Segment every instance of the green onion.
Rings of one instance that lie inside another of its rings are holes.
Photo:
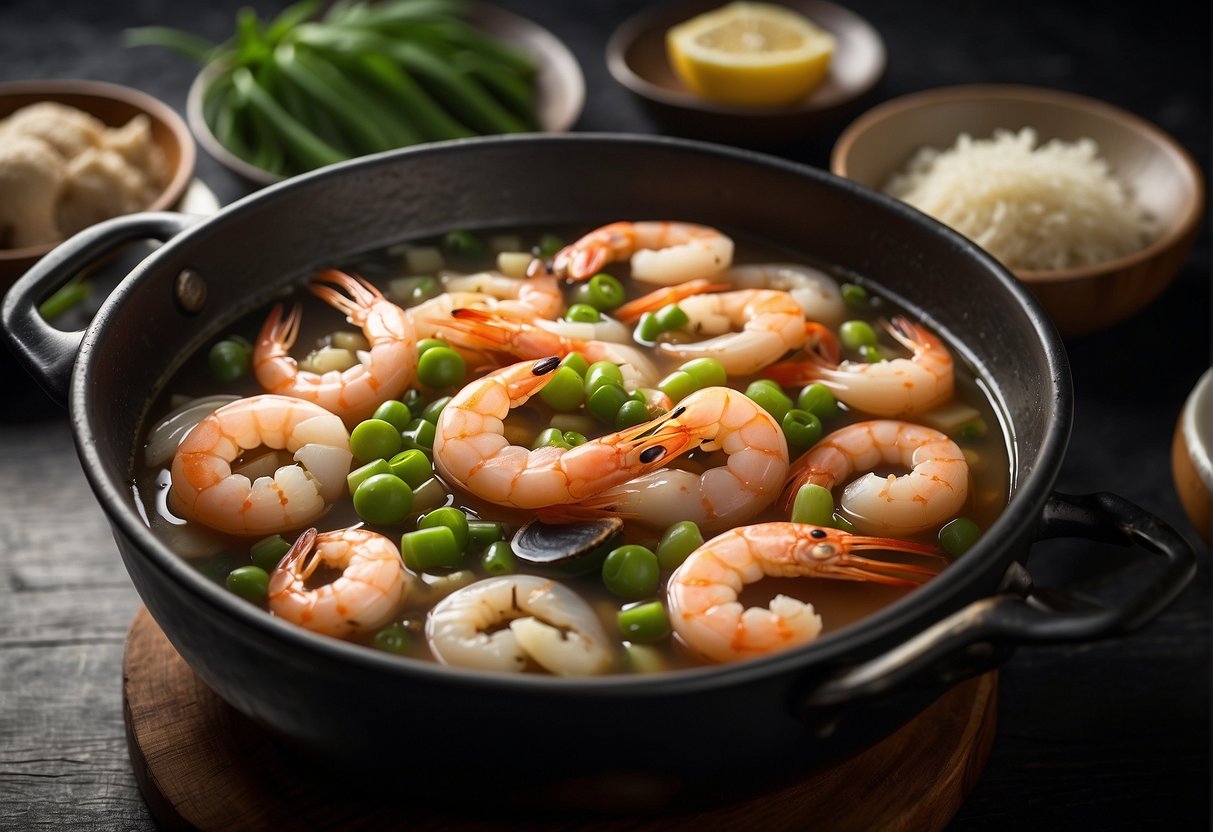
[[[820,439],[822,432],[822,426],[818,417],[814,413],[794,408],[788,410],[781,421],[781,426],[789,445],[801,449],[810,447]]]
[[[670,636],[671,626],[664,606],[659,600],[626,605],[617,614],[618,628],[623,638],[630,641],[647,642],[657,641]]]
[[[347,476],[347,488],[352,495],[363,482],[373,476],[380,474],[393,474],[390,462],[382,458],[377,458],[350,472]]]
[[[803,485],[798,489],[793,505],[790,518],[792,522],[824,526],[833,526],[834,501],[831,491],[820,485],[810,483]]]
[[[488,547],[481,560],[484,570],[491,575],[512,574],[517,569],[516,557],[509,543],[503,540],[492,542]]]
[[[634,331],[634,335],[635,339],[641,342],[650,344],[656,341],[657,337],[663,332],[654,312],[644,312],[639,319]]]
[[[655,319],[662,332],[667,332],[685,327],[689,322],[689,317],[685,311],[675,303],[671,303],[658,310],[655,314]]]
[[[577,372],[580,376],[584,377],[590,365],[588,361],[578,352],[570,352],[561,362],[561,366],[565,366]]]
[[[708,387],[725,385],[727,381],[727,373],[720,361],[714,358],[707,357],[689,360],[678,368],[692,377],[696,390]]]
[[[475,548],[485,547],[492,543],[503,540],[504,534],[502,524],[497,522],[474,520],[468,520],[469,546]]]
[[[401,435],[406,447],[431,450],[436,434],[435,423],[418,418],[413,420]]]
[[[390,472],[404,481],[412,488],[416,489],[424,483],[433,477],[433,465],[425,453],[418,449],[407,449],[393,456],[388,462]]]
[[[442,526],[451,529],[458,549],[462,553],[467,547],[470,535],[468,517],[462,510],[452,507],[441,507],[433,510],[421,517],[418,523],[418,529],[426,529]]]
[[[679,370],[671,373],[657,383],[657,388],[669,396],[672,401],[676,403],[697,389],[694,378],[687,372]]]
[[[284,556],[290,551],[291,545],[281,535],[275,534],[257,541],[250,548],[250,555],[253,565],[260,567],[268,573],[273,571]]]
[[[444,524],[402,534],[400,547],[404,563],[414,572],[422,572],[435,568],[456,568],[462,561],[462,549],[458,546],[453,530]]]
[[[621,283],[614,277],[606,273],[600,273],[591,277],[583,285],[584,291],[580,285],[574,295],[577,302],[586,303],[603,312],[609,312],[622,305],[626,298],[626,293]]]
[[[577,303],[569,306],[565,313],[565,319],[571,321],[589,323],[598,323],[602,317],[600,312],[594,307],[588,304],[581,303]]]

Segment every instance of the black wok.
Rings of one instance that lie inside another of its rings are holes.
[[[1113,637],[1144,623],[1173,598],[1194,573],[1194,553],[1184,540],[1160,521],[1112,494],[1069,496],[1052,491],[1071,428],[1073,397],[1064,348],[1040,307],[1003,268],[964,238],[901,204],[827,173],[754,153],[677,140],[622,136],[506,136],[440,144],[354,161],[270,187],[203,220],[172,214],[140,214],[103,223],[63,244],[22,278],[3,301],[4,333],[16,355],[53,397],[67,403],[82,466],[110,522],[130,576],[153,617],[201,679],[238,710],[349,772],[366,772],[386,760],[396,783],[471,779],[474,793],[493,781],[533,797],[559,795],[566,784],[592,777],[603,792],[621,783],[620,807],[637,794],[675,796],[794,774],[837,761],[894,731],[957,681],[998,666],[1020,644]],[[458,229],[603,222],[625,219],[679,219],[742,231],[855,272],[926,321],[989,385],[1013,453],[1011,501],[980,542],[938,578],[875,615],[794,651],[743,664],[653,676],[570,680],[490,675],[407,661],[306,632],[266,614],[205,579],[149,531],[131,496],[132,466],[149,402],[182,361],[255,306],[317,270],[400,240]],[[164,241],[119,284],[85,332],[60,333],[36,316],[37,303],[74,274],[130,240]],[[1109,556],[1112,592],[1087,596],[1070,587],[1037,590],[1022,565],[1035,542],[1064,535],[1129,547],[1130,556]]]

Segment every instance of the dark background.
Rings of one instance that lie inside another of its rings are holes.
[[[153,825],[129,770],[121,724],[121,653],[125,632],[138,603],[79,469],[64,416],[8,361],[0,372],[0,521],[0,827],[16,829],[147,829]],[[1197,579],[1160,618],[1130,637],[1074,646],[1022,649],[1001,672],[998,735],[989,764],[951,829],[1209,829],[1210,606],[1208,552],[1201,544]],[[868,20],[886,40],[888,73],[873,93],[833,125],[771,152],[823,168],[840,130],[863,109],[899,94],[958,83],[997,82],[1034,84],[1089,95],[1139,114],[1180,140],[1204,171],[1209,169],[1210,4],[1175,0],[1142,4],[1065,1],[1044,5],[861,0],[843,4]],[[1073,438],[1057,488],[1066,493],[1110,490],[1144,507],[1196,540],[1174,492],[1169,459],[1172,430],[1185,397],[1210,362],[1209,233],[1206,226],[1182,274],[1161,298],[1132,320],[1102,333],[1066,341],[1077,391]],[[218,41],[229,35],[237,7],[249,4],[270,15],[286,4],[270,2],[131,0],[120,5],[82,0],[0,0],[0,79],[81,78],[114,81],[150,92],[181,112],[196,67],[163,49],[125,49],[120,32],[131,25],[169,24]],[[498,4],[546,26],[574,50],[587,80],[587,103],[578,131],[662,132],[606,71],[603,50],[612,29],[645,3],[503,0]],[[1081,544],[1037,545],[1031,565],[1035,574],[1063,580],[1098,554]],[[200,151],[197,175],[225,204],[252,190]]]

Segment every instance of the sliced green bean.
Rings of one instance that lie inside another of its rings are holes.
[[[342,161],[346,158],[341,152],[331,146],[283,109],[268,93],[257,84],[250,71],[241,67],[233,73],[233,83],[254,110],[261,113],[265,120],[273,126],[281,139],[303,158],[310,159],[310,167],[320,167]]]

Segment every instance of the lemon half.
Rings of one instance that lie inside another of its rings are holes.
[[[699,15],[669,29],[666,38],[667,52],[673,68],[692,90],[705,97],[724,103],[746,106],[778,106],[791,104],[805,97],[822,82],[828,70],[835,46],[834,37],[800,14],[786,7],[766,3],[734,2],[715,10]]]

